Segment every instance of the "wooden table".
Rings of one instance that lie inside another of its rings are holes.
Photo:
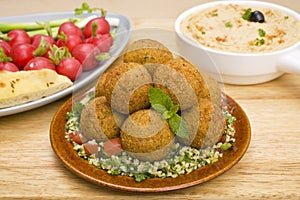
[[[31,199],[48,198],[59,199],[63,198],[106,199],[134,199],[138,198],[151,199],[300,199],[300,77],[296,75],[287,74],[273,81],[263,84],[248,86],[241,86],[225,85],[225,91],[241,105],[249,116],[252,128],[252,136],[249,149],[240,162],[224,174],[206,183],[186,189],[160,194],[142,194],[126,193],[103,188],[92,184],[78,177],[67,170],[57,158],[52,150],[49,139],[49,127],[53,116],[57,110],[70,96],[42,107],[26,112],[0,118],[0,199],[10,198]],[[141,1],[135,0],[105,0],[99,1],[91,0],[87,2],[92,6],[102,7],[111,12],[119,13],[128,16],[132,21],[134,29],[151,27],[172,30],[175,18],[183,11],[192,6],[209,1],[201,0],[180,1],[164,0]],[[0,0],[0,16],[4,16],[46,12],[72,11],[75,7],[79,7],[83,1],[75,0],[60,1],[56,0],[45,0],[41,1],[35,0]],[[269,0],[269,2],[279,3],[300,12],[300,5],[298,0]]]

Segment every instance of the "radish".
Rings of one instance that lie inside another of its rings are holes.
[[[24,70],[35,70],[46,69],[50,69],[55,71],[55,66],[52,61],[44,57],[35,57],[30,60],[29,60],[27,64],[25,65]]]
[[[10,62],[0,62],[0,70],[4,70],[14,72],[19,71],[19,69],[14,63]]]
[[[11,47],[16,46],[18,44],[29,44],[31,43],[31,39],[27,32],[23,30],[17,29],[15,30],[10,31],[7,35],[8,39],[8,41]]]
[[[12,47],[10,54],[11,58],[12,58],[13,62],[19,69],[23,69],[25,66],[34,56],[35,47],[33,45],[29,44],[19,44],[17,45]]]
[[[78,37],[82,38],[83,36],[81,29],[72,22],[65,22],[59,26],[58,35],[61,35],[59,34],[64,33],[66,35],[78,35]]]
[[[82,64],[83,70],[84,71],[90,70],[96,67],[99,61],[96,58],[96,57],[100,52],[93,44],[87,43],[82,43],[75,47],[71,53],[73,57],[74,57]]]
[[[43,56],[47,58],[48,58],[48,53],[50,49],[50,45],[51,47],[54,43],[55,45],[55,40],[51,37],[47,35],[41,34],[39,34],[32,37],[31,36],[32,44],[36,49],[36,54],[41,55],[39,56]]]
[[[80,62],[74,58],[63,58],[56,67],[56,69],[57,73],[68,77],[71,81],[75,81],[81,74],[83,70]]]
[[[45,41],[45,45],[51,45],[55,44],[55,40],[51,37],[47,35],[42,34],[38,34],[32,37],[31,38],[31,42],[32,40],[31,44],[37,48],[40,46],[42,39],[43,37]]]
[[[113,43],[113,39],[110,33],[106,33],[108,34],[98,35],[94,37],[95,36],[93,36],[89,38],[88,38],[84,41],[87,43],[91,43],[95,45],[99,50],[101,52],[108,52]]]
[[[71,53],[74,48],[75,47],[83,42],[82,38],[77,35],[65,35],[63,32],[62,34],[58,36],[58,39],[56,43],[58,47],[66,46]]]
[[[4,41],[5,40],[0,40],[0,48],[2,48],[3,52],[8,56],[11,50],[11,47],[8,42]]]
[[[93,29],[97,30],[94,32],[97,34],[105,34],[110,32],[110,25],[107,20],[106,20],[104,16],[101,17],[98,17],[91,20],[86,24],[83,30],[83,31],[85,38],[88,38],[96,35],[93,35]]]

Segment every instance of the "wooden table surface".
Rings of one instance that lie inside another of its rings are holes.
[[[49,127],[53,116],[57,110],[70,96],[33,110],[0,118],[0,199],[14,198],[27,199],[59,199],[63,198],[104,199],[135,199],[139,198],[150,199],[300,199],[300,85],[300,76],[287,74],[275,80],[264,84],[248,86],[241,86],[225,85],[225,92],[235,99],[244,109],[249,117],[252,128],[252,136],[250,145],[244,157],[231,169],[222,175],[206,183],[186,189],[166,193],[154,194],[139,194],[116,191],[94,185],[78,177],[66,169],[58,159],[52,150],[49,138]],[[88,5],[106,8],[110,12],[120,13],[130,18],[134,29],[149,28],[160,28],[172,31],[175,19],[184,10],[201,3],[208,2],[204,0],[191,0],[187,1],[171,0],[155,0],[149,1],[127,0],[104,0],[100,1],[90,0]],[[69,11],[81,5],[82,1],[78,0],[67,0],[63,1],[55,0],[0,0],[0,17],[5,16],[35,13]],[[288,7],[300,12],[299,0],[268,0]]]

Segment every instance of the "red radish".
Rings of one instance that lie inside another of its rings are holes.
[[[51,45],[55,44],[55,40],[50,36],[41,34],[36,34],[38,35],[34,35],[31,39],[32,43],[32,45],[36,47],[36,48],[40,46],[42,39],[43,38],[44,38],[46,45]]]
[[[38,35],[34,35],[31,39],[32,40],[32,44],[36,49],[37,47],[36,53],[41,56],[48,58],[48,53],[50,49],[50,45],[51,47],[54,43],[55,45],[55,41],[51,36],[40,34],[36,34]]]
[[[10,54],[11,58],[12,58],[13,62],[19,69],[23,69],[25,66],[34,56],[35,47],[33,45],[29,44],[19,44],[17,45],[12,47]]]
[[[5,40],[0,40],[0,48],[2,48],[4,52],[8,57],[10,52],[11,51],[11,47],[8,42],[4,41]]]
[[[46,69],[50,69],[55,71],[55,66],[52,61],[44,57],[35,57],[30,60],[29,61],[24,68],[24,70],[35,70]]]
[[[0,62],[0,70],[5,70],[13,72],[19,71],[19,69],[16,65],[11,62]]]
[[[75,47],[71,53],[73,57],[74,57],[82,64],[83,70],[84,71],[90,70],[96,67],[98,63],[98,61],[96,58],[96,56],[100,53],[98,49],[92,44],[88,43],[82,43]]]
[[[18,44],[29,44],[31,43],[31,39],[27,32],[23,30],[17,29],[10,31],[7,35],[9,39],[9,43],[11,46],[12,47],[16,46]]]
[[[101,52],[108,52],[113,43],[113,41],[112,37],[110,33],[106,33],[108,34],[98,35],[94,37],[93,36],[89,38],[86,39],[85,42],[94,44],[99,50]]]
[[[80,62],[74,58],[63,58],[56,67],[57,74],[58,73],[62,75],[67,76],[70,80],[74,81],[81,75],[82,71],[82,67]]]
[[[120,139],[118,138],[114,138],[109,140],[105,142],[104,142],[103,146],[104,150],[109,156],[118,154],[119,153],[123,151],[121,145]]]
[[[77,35],[67,35],[63,34],[59,36],[59,38],[56,43],[58,47],[66,46],[68,48],[69,52],[73,52],[71,51],[75,48],[74,47],[82,43],[83,42],[82,38]]]
[[[83,35],[82,32],[82,30],[72,22],[65,22],[61,24],[58,31],[58,35],[61,35],[59,34],[64,33],[66,35],[78,35],[81,39]]]
[[[83,32],[86,39],[87,38],[88,38],[96,35],[93,35],[93,26],[96,26],[96,30],[95,34],[105,34],[110,32],[110,26],[107,20],[102,16],[103,17],[98,17],[93,19],[88,22],[84,28]]]

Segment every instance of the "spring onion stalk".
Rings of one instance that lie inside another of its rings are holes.
[[[12,30],[17,29],[21,29],[27,31],[42,29],[44,27],[41,27],[40,22],[25,22],[11,23],[7,23],[4,22],[0,23],[0,30],[2,33],[6,33]],[[46,23],[48,23],[50,27],[57,27],[61,25],[63,23],[68,21],[72,21],[75,23],[77,23],[84,20],[84,18],[65,18],[61,19],[51,20]]]
[[[53,38],[57,38],[58,31],[59,29],[59,25],[64,22],[68,21],[72,21],[80,28],[84,28],[85,25],[91,20],[99,16],[95,15],[92,15],[85,18],[66,18],[58,20],[54,20],[47,22],[33,22],[13,23],[0,23],[0,39],[8,40],[8,38],[6,34],[3,33],[10,29],[8,28],[15,29],[21,29],[26,30],[28,34],[30,37],[39,34],[51,35]],[[118,27],[120,22],[121,21],[117,18],[111,18],[107,17],[106,19],[109,23],[110,25],[114,27]]]
[[[54,23],[53,24],[50,20],[49,22],[35,22],[36,26],[39,26],[39,29],[28,31],[27,32],[30,37],[35,35],[38,34],[43,34],[52,36],[53,38],[57,38],[59,27],[60,24],[56,24],[59,26],[53,27]],[[97,17],[97,15],[92,15],[85,18],[68,18],[68,20],[64,19],[61,21],[73,21],[75,25],[76,25],[80,28],[82,28],[92,19]],[[7,39],[7,38],[6,34],[0,34],[0,39]],[[31,24],[26,22],[27,23],[19,23],[22,24]],[[8,24],[6,25],[11,25],[9,24]],[[21,28],[21,27],[22,26],[18,27]],[[0,25],[1,27],[1,23]]]

